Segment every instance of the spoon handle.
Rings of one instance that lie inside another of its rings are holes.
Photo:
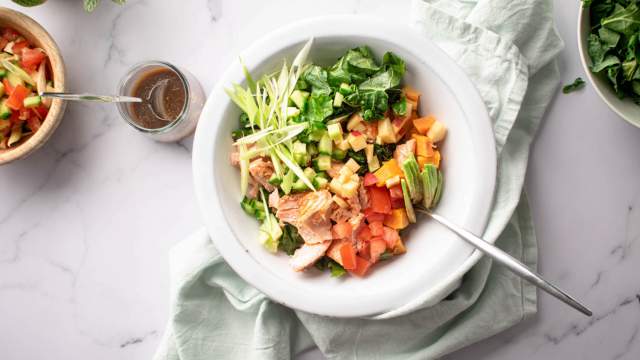
[[[495,246],[476,236],[470,232],[454,224],[447,219],[422,208],[417,208],[418,211],[426,214],[458,235],[467,242],[497,262],[524,279],[587,316],[592,316],[592,312],[587,308],[578,302],[577,300],[544,279],[542,276],[531,270],[521,262]]]
[[[80,94],[75,94],[52,92],[42,92],[40,96],[48,98],[56,98],[64,100],[81,101],[87,101],[108,103],[127,102],[142,102],[142,99],[136,97],[122,96],[113,96],[90,94],[86,93]]]

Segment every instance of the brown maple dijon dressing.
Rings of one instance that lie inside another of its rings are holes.
[[[183,83],[177,74],[172,70],[165,68],[160,68],[149,71],[141,76],[133,86],[132,96],[138,97],[144,100],[142,103],[133,103],[131,106],[132,118],[135,123],[144,128],[149,129],[155,129],[164,127],[171,123],[156,117],[148,104],[153,102],[153,99],[147,100],[155,85],[165,80],[168,81],[165,88],[159,87],[155,92],[161,91],[154,96],[160,96],[156,102],[157,106],[156,109],[162,109],[159,115],[169,119],[177,119],[184,107],[186,99],[186,92]]]

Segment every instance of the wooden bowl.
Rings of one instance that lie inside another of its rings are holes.
[[[64,63],[58,47],[53,39],[47,31],[39,24],[29,17],[19,12],[6,8],[0,7],[0,27],[10,27],[14,29],[23,36],[31,43],[38,47],[42,48],[48,56],[50,66],[48,70],[52,76],[54,90],[61,92],[65,90],[65,72]],[[35,133],[25,137],[17,144],[7,149],[0,149],[0,165],[8,163],[25,157],[32,153],[43,145],[50,137],[58,126],[62,119],[65,108],[65,102],[57,99],[53,101],[48,113],[41,126]]]

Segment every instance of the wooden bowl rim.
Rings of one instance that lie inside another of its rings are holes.
[[[58,46],[49,33],[37,22],[28,16],[20,12],[8,8],[0,7],[0,27],[10,26],[15,29],[32,43],[44,49],[48,56],[51,66],[54,89],[61,92],[65,90],[65,66]],[[38,131],[21,141],[17,146],[4,150],[0,150],[0,165],[9,163],[27,156],[39,148],[48,140],[60,123],[67,104],[61,100],[52,100],[52,104],[47,115]]]

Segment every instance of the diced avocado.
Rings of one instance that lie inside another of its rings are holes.
[[[6,119],[10,117],[11,115],[11,110],[6,104],[6,100],[4,100],[0,105],[0,119]]]
[[[36,95],[37,96],[32,96],[28,97],[23,100],[23,104],[25,108],[30,108],[35,107],[41,104],[41,97]]]
[[[408,218],[411,223],[415,223],[416,222],[416,218],[412,202],[408,188],[406,179],[401,179],[401,184],[403,195],[406,213]]]
[[[306,165],[308,161],[306,144],[298,141],[296,141],[293,145],[293,156],[295,161],[300,165]]]
[[[309,179],[311,180],[312,179],[316,176],[316,172],[312,168],[308,167],[303,170],[304,175]]]
[[[328,131],[328,135],[330,139],[336,142],[341,142],[343,139],[342,133],[343,135],[342,127],[340,123],[334,123],[336,124],[331,124],[327,126]]]
[[[7,75],[7,79],[10,85],[15,88],[16,86],[25,84],[23,80],[19,77],[13,73],[9,72]]]
[[[309,136],[309,140],[314,141],[320,141],[321,138],[327,133],[325,129],[319,129],[310,132],[308,138]]]
[[[329,135],[325,134],[320,140],[320,141],[318,145],[318,150],[319,154],[324,155],[331,155],[332,151],[332,146],[333,144],[331,139]]]
[[[324,171],[329,170],[331,167],[331,157],[332,156],[324,154],[326,155],[322,155],[318,156],[317,161],[317,166],[319,170]]]
[[[291,191],[292,186],[294,181],[294,175],[293,171],[290,170],[284,175],[282,183],[281,182],[280,187],[284,192],[285,194],[289,194]]]
[[[300,179],[299,179],[294,182],[293,183],[291,189],[293,191],[304,191],[308,190],[308,188],[306,184]]]
[[[295,107],[288,107],[287,110],[287,118],[291,118],[299,115],[300,113],[300,112],[299,108]]]
[[[316,189],[321,189],[326,187],[327,185],[328,187],[329,180],[326,180],[328,179],[322,177],[316,176],[313,180],[313,184]]]
[[[411,198],[414,201],[420,201],[423,197],[423,186],[421,180],[419,166],[413,154],[412,154],[403,162],[402,167],[403,172],[404,172]]]
[[[344,99],[344,95],[342,93],[338,92],[335,95],[333,103],[333,107],[334,107],[338,108],[342,106],[342,103]]]
[[[334,159],[338,160],[342,160],[346,157],[347,151],[336,148],[335,150],[334,148],[331,157]]]
[[[268,181],[271,185],[278,186],[282,183],[282,178],[278,177],[276,173],[274,173],[270,178]]]
[[[297,107],[299,109],[303,109],[306,103],[309,93],[305,91],[299,90],[294,90],[291,94],[290,98]]]
[[[7,76],[7,70],[3,68],[0,68],[0,78],[5,78],[3,77]]]

